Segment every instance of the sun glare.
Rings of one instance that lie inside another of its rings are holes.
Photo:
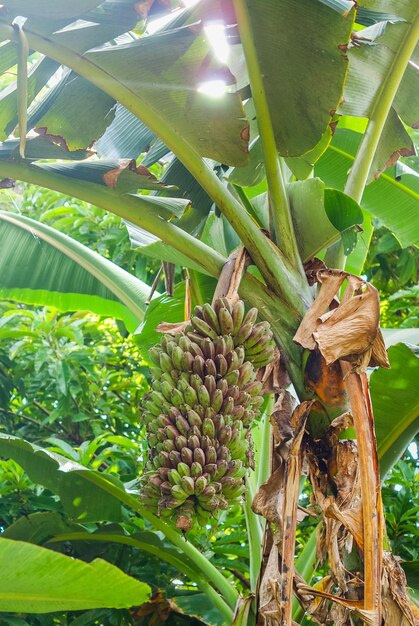
[[[224,96],[227,92],[227,86],[225,82],[221,79],[212,80],[206,81],[202,83],[198,86],[198,92],[205,94],[213,98],[220,98]]]
[[[205,24],[204,31],[216,57],[220,62],[225,63],[228,61],[230,51],[225,32],[225,25],[220,21],[213,21]]]

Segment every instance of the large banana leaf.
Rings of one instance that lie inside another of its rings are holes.
[[[393,64],[397,59],[397,54],[417,13],[417,7],[414,2],[410,4],[409,15],[403,20],[389,20],[380,22],[361,31],[353,46],[348,49],[349,63],[349,71],[347,80],[345,84],[342,112],[348,115],[363,117],[369,117],[385,80]],[[394,101],[394,109],[405,123],[410,126],[414,126],[418,120],[419,94],[419,72],[417,64],[419,53],[419,46],[412,61],[407,67]],[[394,3],[394,9],[399,9],[399,4]]]
[[[122,517],[120,501],[89,479],[100,474],[62,456],[45,450],[20,438],[0,433],[0,456],[7,458],[12,458],[25,470],[32,481],[45,487],[55,494],[59,495],[63,507],[70,519],[79,520],[84,522],[105,520],[112,521],[119,521]],[[119,480],[112,476],[107,476],[106,480],[110,481],[114,487],[123,491],[123,487]]]
[[[248,2],[255,42],[261,70],[265,83],[265,87],[279,152],[285,156],[295,156],[303,154],[315,146],[321,138],[341,98],[347,65],[344,49],[349,40],[354,17],[354,10],[350,10],[350,3],[346,7],[347,13],[343,14],[316,0],[265,0],[265,2]]]
[[[419,214],[417,209],[419,197],[419,178],[413,174],[404,174],[400,180],[395,178],[391,170],[387,170],[375,181],[369,184],[365,189],[362,200],[362,206],[373,216],[379,218],[382,223],[394,232],[403,247],[417,244],[419,237]],[[343,190],[347,179],[348,171],[353,164],[362,134],[350,130],[338,128],[335,133],[332,142],[327,150],[315,165],[315,174],[321,178],[327,186]]]
[[[355,225],[363,223],[363,214],[358,204],[351,198],[342,192],[335,189],[325,188],[323,181],[318,178],[311,179],[289,183],[288,188],[292,216],[300,253],[303,262],[307,261],[317,254],[323,249],[335,242],[341,237],[346,254],[350,254],[356,244],[357,236]],[[262,226],[267,228],[269,223],[268,198],[266,192],[252,199],[252,204]]]
[[[0,257],[0,298],[40,305],[50,305],[65,311],[88,310],[101,315],[111,316],[123,320],[129,329],[133,330],[144,317],[149,288],[146,284],[76,241],[44,224],[37,222],[26,217],[4,212],[0,212],[0,242],[2,253]]]
[[[98,6],[102,0],[74,0],[70,3],[65,0],[54,0],[53,6],[49,0],[32,0],[29,4],[24,0],[5,0],[2,3],[6,11],[6,15],[13,17],[19,15],[30,17],[38,17],[42,15],[46,15],[52,19],[69,18],[74,18],[83,13]]]
[[[230,84],[234,82],[234,77],[213,58],[208,41],[199,31],[184,27],[146,37],[128,44],[98,49],[86,53],[86,58],[129,88],[135,97],[161,116],[202,155],[233,165],[239,165],[246,161],[247,142],[246,135],[247,124],[239,94],[227,93],[220,98],[211,98],[199,91],[200,85],[220,77]]]
[[[113,109],[115,100],[85,79],[70,71],[66,71],[60,81],[53,87],[47,90],[43,98],[35,102],[28,112],[28,128],[35,127],[45,129],[48,133],[65,138],[66,143],[70,150],[82,149],[91,146],[104,132],[113,119]],[[86,106],[86,102],[94,102],[94,107]]]
[[[390,347],[388,352],[391,368],[390,370],[379,369],[373,372],[370,382],[373,407],[374,411],[378,453],[380,460],[380,468],[381,476],[385,475],[398,460],[419,430],[419,400],[417,392],[417,382],[419,378],[419,360],[412,350],[404,344],[399,343]]]
[[[0,538],[0,565],[3,572],[8,574],[3,575],[0,594],[0,611],[37,613],[98,608],[102,607],[115,608],[128,608],[142,604],[149,599],[151,590],[149,586],[125,574],[118,568],[101,559],[95,559],[90,564],[29,543]]]

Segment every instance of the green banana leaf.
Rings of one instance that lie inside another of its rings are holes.
[[[0,433],[0,456],[7,458],[13,458],[26,472],[33,482],[43,485],[53,493],[59,495],[64,510],[70,519],[76,520],[80,519],[84,522],[105,520],[110,521],[120,521],[122,517],[120,501],[106,491],[103,487],[92,482],[95,476],[99,477],[102,481],[110,481],[114,487],[125,493],[122,485],[119,480],[112,476],[104,476],[58,454],[48,451],[17,437]]]
[[[362,200],[362,207],[372,216],[377,218],[395,234],[402,246],[416,245],[419,239],[419,214],[417,209],[419,197],[419,178],[413,174],[403,174],[400,179],[395,177],[389,169],[376,180],[368,185],[365,189]],[[314,171],[328,186],[343,190],[347,179],[347,174],[354,161],[355,157],[362,135],[351,130],[338,128],[329,147],[316,164]]]
[[[146,284],[71,238],[48,226],[25,217],[6,212],[0,212],[0,244],[2,252],[0,256],[0,297],[4,299],[23,302],[29,304],[53,306],[63,311],[85,310],[123,320],[129,330],[134,330],[143,318],[146,310],[146,301],[150,291]]]
[[[2,571],[7,572],[7,576],[3,576],[0,595],[0,611],[39,613],[46,613],[60,611],[90,609],[103,607],[114,608],[127,608],[140,605],[149,600],[151,590],[149,586],[125,574],[118,568],[101,559],[96,559],[89,564],[30,543],[0,538],[0,563]]]
[[[378,454],[380,459],[380,471],[382,478],[399,459],[419,430],[419,400],[417,392],[417,382],[419,378],[419,359],[407,345],[399,343],[390,347],[388,352],[391,368],[390,370],[378,369],[372,373],[370,381],[371,396],[374,412]]]
[[[310,0],[266,0],[262,3],[247,1],[261,72],[264,77],[266,93],[279,152],[284,156],[296,156],[304,154],[318,143],[341,99],[347,66],[347,62],[343,48],[349,41],[355,13],[348,5],[345,15],[321,2]]]

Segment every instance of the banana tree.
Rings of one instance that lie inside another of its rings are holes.
[[[146,26],[147,11],[159,13],[160,3],[78,1],[70,5],[59,0],[45,18],[45,2],[4,1],[0,22],[2,71],[17,66],[17,81],[0,93],[0,174],[6,187],[20,179],[85,200],[125,219],[132,242],[143,254],[188,268],[195,305],[204,304],[198,285],[203,273],[218,279],[233,250],[243,247],[250,262],[238,272],[240,298],[270,324],[280,355],[265,390],[275,397],[267,402],[261,424],[257,472],[247,482],[246,513],[250,540],[252,591],[257,593],[254,611],[248,601],[239,602],[234,623],[252,623],[256,617],[266,623],[292,624],[292,591],[304,611],[318,619],[346,623],[353,614],[368,624],[413,623],[413,614],[405,595],[403,576],[391,555],[383,552],[384,532],[373,416],[365,371],[368,365],[389,366],[379,326],[378,293],[355,274],[361,273],[372,231],[371,215],[388,225],[404,245],[417,242],[418,223],[414,210],[418,189],[415,158],[394,173],[394,162],[415,153],[409,129],[417,124],[417,66],[414,62],[419,31],[419,14],[411,2],[353,3],[348,0],[290,2],[203,2],[178,10],[152,35]],[[195,580],[230,622],[238,597],[224,577],[177,531],[116,485],[96,474],[85,478],[145,517],[180,549],[198,571]],[[312,483],[315,504],[325,517],[317,551],[327,561],[331,573],[313,588],[294,567],[299,478],[304,465]],[[146,168],[163,159],[166,164],[161,182]],[[282,389],[287,383],[283,365],[301,403],[296,409],[290,394]],[[11,455],[22,445],[9,439],[0,449]],[[132,311],[130,293],[124,298],[120,287],[118,299]],[[406,419],[413,434],[415,414],[409,411]],[[36,453],[25,448],[27,466]],[[397,589],[390,583],[396,571],[399,582]],[[220,281],[216,294],[230,289]]]

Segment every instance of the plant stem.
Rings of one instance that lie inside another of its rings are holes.
[[[288,196],[282,171],[280,167],[275,138],[262,75],[255,47],[250,17],[247,6],[246,0],[233,0],[242,44],[247,66],[263,151],[269,198],[269,206],[277,242],[286,257],[297,270],[304,276],[304,273],[292,222]]]
[[[270,464],[271,454],[270,450],[271,444],[271,431],[270,416],[271,416],[275,400],[274,394],[270,394],[268,398],[260,426],[262,431],[261,446],[258,467],[256,492],[262,484],[269,478],[270,472]]]
[[[142,506],[138,500],[111,482],[102,474],[87,471],[84,475],[86,479],[103,489],[125,504],[132,510],[136,512],[153,525],[158,530],[162,532],[169,541],[183,552],[196,566],[200,571],[205,579],[211,582],[214,586],[221,594],[227,604],[234,610],[238,599],[238,593],[217,568],[188,541],[176,530],[154,515]]]
[[[220,596],[201,576],[197,575],[196,571],[183,562],[182,560],[172,556],[170,552],[161,549],[156,545],[127,536],[110,533],[97,534],[86,532],[72,532],[58,535],[48,540],[47,544],[69,541],[108,542],[124,544],[152,554],[168,563],[186,575],[191,580],[196,583],[198,587],[230,621],[233,615],[233,611],[224,601]]]
[[[262,528],[256,515],[252,510],[251,506],[252,502],[252,496],[249,489],[246,489],[244,508],[247,529],[249,546],[250,568],[250,581],[251,591],[255,592],[258,579],[261,563],[262,554],[261,549],[263,538]]]
[[[284,296],[301,314],[310,303],[310,294],[307,284],[282,252],[271,243],[261,231],[239,201],[234,198],[223,183],[190,144],[161,116],[120,80],[87,58],[46,37],[26,29],[25,32],[30,48],[39,51],[72,69],[119,102],[140,119],[169,147],[205,190],[221,210],[239,236],[268,285],[279,295]],[[16,34],[13,27],[0,22],[0,38],[16,41]]]
[[[248,212],[253,218],[260,228],[261,226],[259,219],[252,205],[243,188],[239,185],[233,184],[233,187],[241,201],[243,205],[247,210]]]
[[[377,94],[366,131],[363,137],[345,187],[345,192],[360,204],[372,164],[388,115],[410,59],[416,47],[419,35],[419,11],[410,25],[402,42],[394,56],[393,61],[381,88]]]

